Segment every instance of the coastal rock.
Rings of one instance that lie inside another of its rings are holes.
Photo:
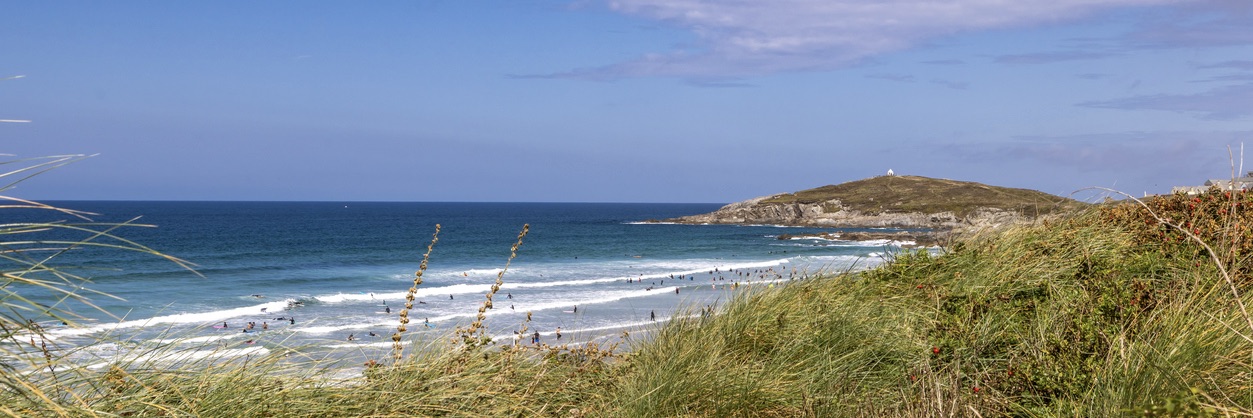
[[[882,176],[863,180],[791,193],[786,193],[760,197],[730,204],[710,213],[670,219],[666,222],[697,224],[756,224],[848,228],[889,228],[947,230],[969,227],[986,228],[1034,220],[1038,216],[1084,206],[1080,202],[1032,190],[997,187],[977,183],[913,176]]]

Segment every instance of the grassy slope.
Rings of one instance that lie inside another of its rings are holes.
[[[1013,210],[1031,216],[1055,212],[1060,208],[1074,208],[1082,206],[1080,202],[1032,190],[990,186],[978,183],[914,176],[880,176],[836,185],[830,185],[772,197],[761,203],[818,203],[838,198],[844,206],[869,214],[913,212],[934,213],[949,211],[964,217],[977,207],[983,207]]]
[[[1251,304],[1248,255],[1253,245],[1253,196],[1214,193],[1197,198],[1175,196],[1156,200],[1150,205],[1179,228],[1161,224],[1138,207],[1127,204],[1104,206],[1074,218],[968,238],[939,256],[903,252],[884,267],[858,275],[802,280],[769,289],[752,289],[723,308],[723,313],[673,321],[636,346],[634,352],[604,361],[605,350],[519,351],[494,347],[445,350],[368,370],[366,382],[352,387],[326,386],[315,367],[281,380],[274,378],[281,358],[258,359],[247,367],[210,367],[198,372],[121,371],[42,383],[37,389],[0,392],[0,412],[17,410],[16,415],[56,415],[61,407],[71,415],[280,416],[964,416],[1197,416],[1253,412],[1253,341],[1243,336],[1253,332],[1237,303]],[[1218,263],[1191,235],[1215,249]],[[1219,267],[1233,273],[1228,283]]]
[[[725,316],[675,323],[641,351],[612,408],[624,416],[940,416],[1007,415],[1044,416],[1188,416],[1253,411],[1253,341],[1242,336],[1253,332],[1217,266],[1233,271],[1242,302],[1249,305],[1246,255],[1253,246],[1253,212],[1242,209],[1253,197],[1209,195],[1190,201],[1180,195],[1153,202],[1153,207],[1214,247],[1224,263],[1211,263],[1202,247],[1178,230],[1164,227],[1135,205],[1112,205],[1076,218],[965,240],[937,258],[921,253],[901,253],[892,263],[861,275],[798,282],[734,302]]]

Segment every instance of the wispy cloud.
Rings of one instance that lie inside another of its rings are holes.
[[[1198,68],[1207,69],[1233,69],[1253,71],[1253,60],[1235,60],[1233,61],[1228,61],[1217,63],[1198,66]]]
[[[1109,79],[1115,76],[1111,74],[1095,73],[1084,73],[1082,74],[1078,74],[1075,76],[1082,79],[1091,80],[1096,80]]]
[[[1058,0],[1029,2],[982,0],[783,0],[766,2],[743,0],[710,1],[704,0],[615,0],[608,3],[613,11],[663,22],[692,31],[700,39],[696,45],[661,53],[648,54],[626,62],[553,74],[554,77],[602,80],[644,76],[683,77],[743,77],[781,72],[830,70],[854,64],[876,55],[908,48],[930,39],[966,32],[1068,21],[1113,8],[1171,4],[1202,0]]]
[[[961,90],[966,90],[969,86],[969,82],[963,82],[947,80],[937,79],[933,79],[929,82],[952,89]]]
[[[994,61],[998,63],[1009,64],[1042,64],[1071,61],[1099,59],[1116,55],[1111,53],[1086,51],[1058,51],[1056,52],[1049,52],[1006,55],[995,57]]]
[[[1124,39],[1129,44],[1139,47],[1161,48],[1231,46],[1253,44],[1253,30],[1249,29],[1253,23],[1253,2],[1246,0],[1206,0],[1202,1],[1179,2],[1183,5],[1140,25]]]
[[[1079,102],[1078,106],[1129,110],[1161,110],[1196,114],[1203,119],[1227,120],[1253,116],[1253,108],[1247,104],[1253,103],[1253,83],[1217,87],[1203,92],[1191,94],[1166,94],[1144,95],[1104,101]]]
[[[911,75],[903,74],[894,74],[878,73],[876,74],[872,74],[865,76],[868,78],[878,79],[891,81],[902,82],[915,82],[915,77]]]
[[[962,60],[956,59],[945,59],[941,60],[936,60],[922,61],[921,63],[925,64],[934,65],[960,65],[966,63]]]

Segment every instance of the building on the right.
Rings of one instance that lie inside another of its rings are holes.
[[[1202,186],[1176,186],[1172,188],[1172,193],[1192,195],[1200,194],[1205,192],[1211,188],[1216,187],[1222,190],[1244,190],[1253,189],[1253,171],[1249,171],[1243,176],[1233,179],[1213,179],[1207,180]]]

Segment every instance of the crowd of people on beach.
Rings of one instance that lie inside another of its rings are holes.
[[[775,271],[774,267],[763,269],[753,269],[749,270],[741,269],[729,269],[724,271],[719,268],[715,268],[706,272],[711,282],[711,289],[718,289],[719,284],[723,283],[724,288],[729,290],[738,288],[742,283],[751,283],[755,281],[770,282],[788,280],[803,279],[809,276],[803,272],[798,272],[794,266],[790,271]],[[681,274],[677,276],[672,274],[667,277],[673,282],[677,281],[681,283],[685,279],[691,282],[695,282],[696,274]],[[652,290],[657,287],[665,285],[665,279],[660,280],[650,280],[646,290]],[[645,280],[642,273],[639,278],[627,278],[627,283],[644,283]],[[730,284],[725,284],[728,276],[734,273]],[[675,285],[675,293],[679,294],[681,286]]]
[[[798,272],[796,268],[776,270],[774,267],[750,269],[730,269],[724,270],[716,267],[703,273],[709,278],[710,289],[719,289],[734,290],[745,284],[756,282],[768,282],[772,288],[774,282],[809,277],[802,272]],[[698,288],[695,282],[700,273],[690,274],[671,274],[664,278],[645,279],[641,273],[638,278],[627,278],[626,282],[632,284],[646,285],[645,289],[650,291],[670,281],[676,295],[680,294],[682,288]],[[241,333],[256,332],[259,326],[261,331],[270,330],[269,319],[259,321],[251,321],[244,324]],[[536,329],[529,335],[532,345],[542,345],[542,333]],[[295,325],[295,316],[273,317],[273,321],[286,322],[290,325]],[[559,325],[552,332],[556,342],[560,343],[563,337],[562,330]],[[291,310],[303,307],[304,303],[300,301],[290,301],[285,310]],[[519,345],[523,337],[522,331],[515,331],[513,338],[513,345]],[[382,301],[383,311],[378,313],[392,315],[392,308]],[[648,314],[648,320],[657,322],[657,312],[651,309]],[[514,295],[506,292],[506,299],[510,300],[510,310],[517,310],[512,302]],[[579,307],[574,304],[566,313],[579,314]],[[358,341],[354,332],[347,335],[347,341]],[[428,318],[424,318],[423,325],[428,328],[434,328]],[[702,310],[702,314],[712,314],[713,307],[709,306]],[[225,321],[217,328],[230,329],[229,324]],[[369,331],[367,335],[371,337],[381,337],[377,332]],[[449,300],[455,300],[455,295],[449,294]],[[418,304],[427,305],[427,301],[417,301]],[[261,313],[267,313],[267,308],[261,308]],[[253,339],[246,343],[254,343]]]

